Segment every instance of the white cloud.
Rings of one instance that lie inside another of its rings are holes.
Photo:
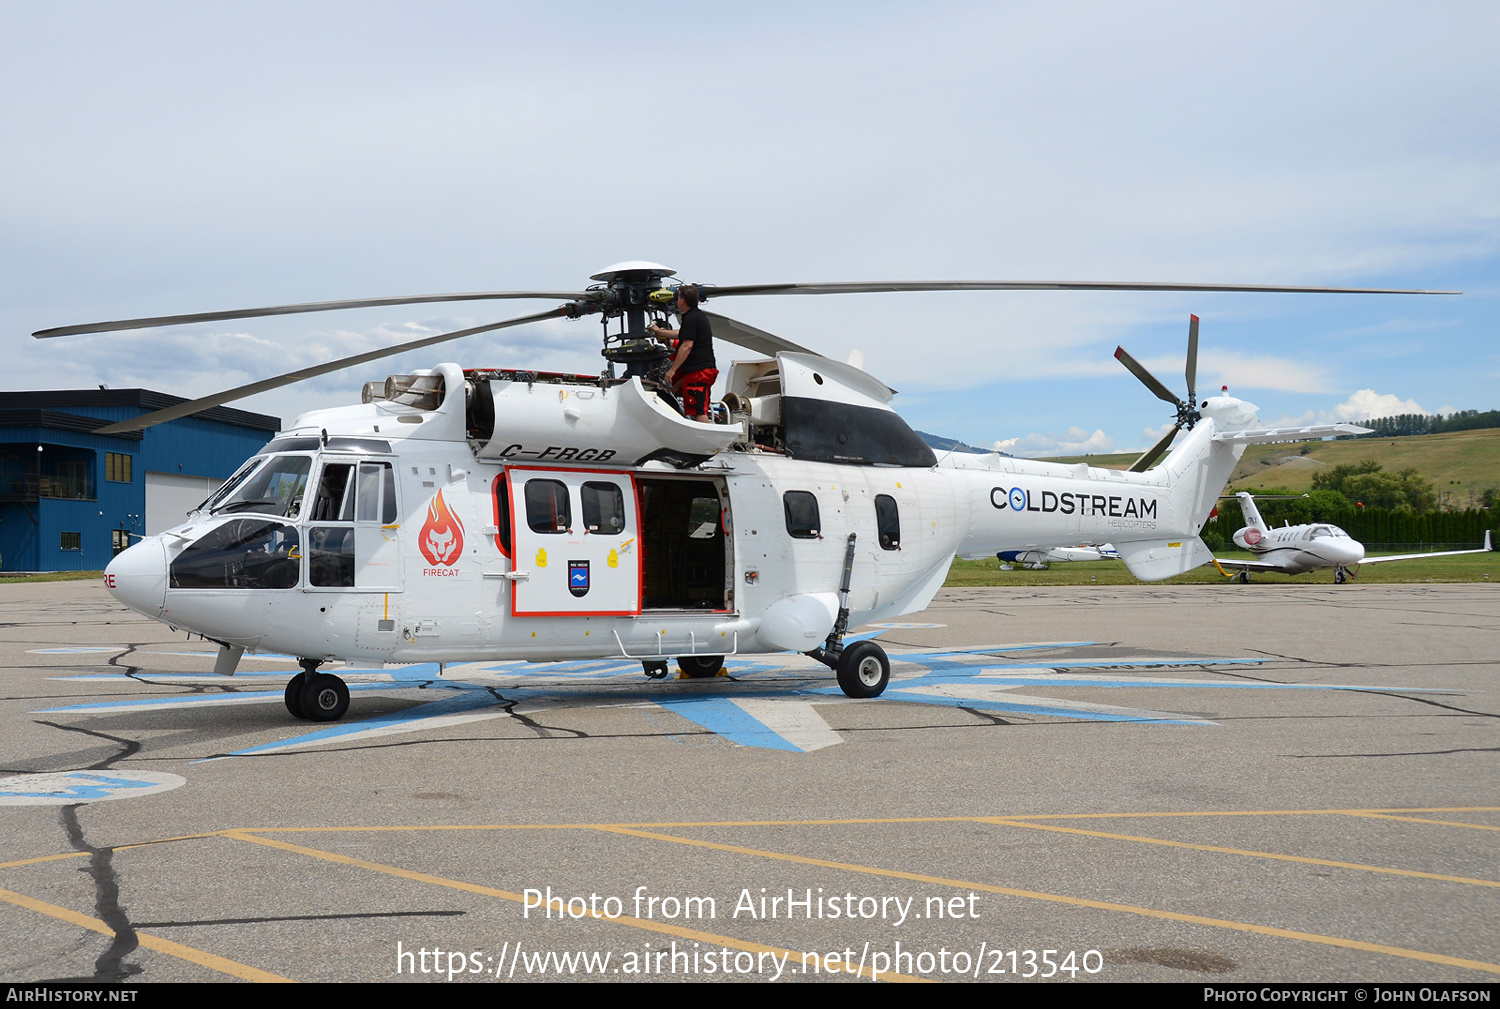
[[[1408,414],[1430,414],[1413,399],[1402,400],[1394,394],[1379,394],[1369,389],[1362,389],[1352,394],[1345,402],[1333,408],[1332,417],[1339,421],[1353,421]]]
[[[1075,426],[1067,429],[1061,437],[1049,432],[1044,434],[1033,433],[1023,437],[1002,440],[994,443],[994,450],[1024,457],[1037,457],[1053,455],[1074,455],[1112,452],[1115,447],[1115,440],[1104,433],[1102,429],[1097,429],[1092,433]]]
[[[1145,448],[1155,444],[1160,439],[1165,436],[1167,432],[1173,428],[1174,424],[1170,422],[1154,428],[1148,426],[1142,429],[1142,441],[1141,448]]]

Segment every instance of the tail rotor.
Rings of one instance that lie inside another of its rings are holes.
[[[1181,399],[1122,347],[1118,347],[1114,356],[1158,398],[1175,406],[1177,411],[1176,423],[1160,440],[1138,458],[1128,469],[1132,472],[1144,472],[1168,449],[1179,432],[1184,428],[1191,430],[1201,417],[1196,401],[1196,372],[1199,328],[1199,317],[1191,314],[1190,321],[1185,374],[1188,392],[1186,400]]]

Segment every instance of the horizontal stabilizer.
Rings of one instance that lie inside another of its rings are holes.
[[[1163,580],[1186,572],[1213,560],[1213,554],[1197,536],[1179,539],[1130,542],[1116,544],[1119,555],[1136,578],[1150,582]]]
[[[1355,435],[1372,433],[1372,429],[1364,428],[1353,424],[1341,423],[1334,424],[1285,427],[1216,433],[1213,437],[1214,442],[1226,442],[1242,444],[1254,444],[1299,441],[1338,435]]]

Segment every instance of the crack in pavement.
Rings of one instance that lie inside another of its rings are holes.
[[[119,878],[112,864],[114,849],[110,847],[95,848],[86,841],[76,813],[81,804],[75,803],[60,807],[60,821],[74,850],[90,854],[88,866],[80,870],[89,874],[95,885],[95,908],[98,915],[115,933],[110,945],[96,960],[93,981],[118,983],[143,971],[139,965],[125,962],[124,958],[138,948],[139,940],[126,912],[119,902]],[[106,770],[114,763],[138,752],[142,743],[87,729],[38,720],[39,724],[105,739],[121,744],[121,749],[113,755],[89,766],[88,770]]]

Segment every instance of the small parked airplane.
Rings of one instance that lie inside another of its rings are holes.
[[[1120,559],[1120,555],[1113,545],[1108,543],[1098,546],[1087,545],[1046,549],[1038,548],[998,552],[997,556],[1001,563],[1001,570],[1012,570],[1016,564],[1034,570],[1045,570],[1051,563],[1062,562],[1096,561],[1104,559]]]
[[[1486,530],[1483,547],[1475,549],[1395,555],[1366,558],[1363,545],[1338,527],[1327,523],[1316,523],[1272,529],[1264,522],[1250,494],[1242,491],[1236,494],[1248,524],[1233,535],[1235,544],[1255,555],[1255,560],[1226,560],[1215,558],[1213,563],[1225,577],[1236,577],[1242,583],[1249,582],[1252,571],[1298,574],[1311,570],[1334,568],[1336,583],[1344,583],[1349,576],[1348,569],[1364,564],[1485,552],[1492,550],[1490,531]]]

